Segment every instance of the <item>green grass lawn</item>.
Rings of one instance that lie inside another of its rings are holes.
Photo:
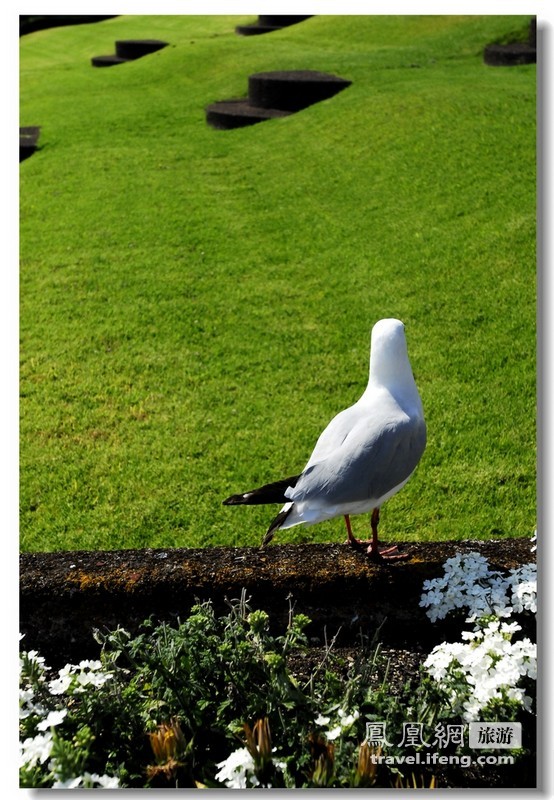
[[[429,446],[412,480],[383,508],[381,527],[384,540],[460,539],[531,535],[535,527],[535,67],[490,68],[483,64],[484,45],[525,33],[528,16],[317,17],[266,36],[238,37],[233,27],[252,18],[219,16],[125,16],[94,24],[46,30],[21,38],[21,125],[41,125],[40,151],[21,164],[21,547],[25,550],[258,544],[277,507],[227,508],[220,503],[228,495],[300,471],[330,417],[357,399],[366,386],[370,328],[380,317],[395,316],[406,322],[409,351],[426,412]],[[246,94],[248,74],[274,69],[313,69],[331,72],[353,81],[341,94],[292,116],[233,131],[216,131],[205,124],[208,103]],[[146,58],[113,68],[92,69],[90,56],[114,52],[115,39],[160,37],[172,45]],[[344,524],[340,519],[308,528],[298,527],[277,535],[279,542],[344,540]],[[366,519],[357,518],[354,531],[365,536]]]

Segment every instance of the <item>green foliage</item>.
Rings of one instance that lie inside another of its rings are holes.
[[[227,509],[222,498],[302,469],[321,430],[334,414],[357,399],[365,387],[370,327],[382,316],[405,320],[410,353],[430,432],[427,451],[412,481],[387,505],[382,517],[383,537],[393,540],[523,536],[535,523],[535,67],[500,69],[483,65],[483,46],[527,28],[528,16],[318,16],[268,36],[240,37],[233,31],[241,16],[131,16],[86,25],[40,31],[21,38],[21,125],[41,125],[40,150],[21,165],[21,543],[24,550],[258,544],[274,511],[266,508]],[[205,124],[204,109],[212,101],[245,94],[249,73],[286,68],[326,70],[353,81],[345,92],[289,117],[234,131],[215,131]],[[108,69],[92,69],[89,57],[110,52],[120,38],[161,38],[171,45],[145,59]],[[284,532],[279,541],[330,541],[342,535],[339,521]]]
[[[267,630],[267,613],[260,611],[249,612],[244,602],[232,606],[229,616],[217,617],[209,603],[193,608],[191,615],[177,627],[144,622],[144,632],[132,640],[124,630],[118,630],[103,638],[105,662],[108,667],[126,665],[132,669],[133,677],[127,691],[133,692],[133,702],[141,711],[141,725],[150,730],[159,720],[178,715],[185,738],[194,739],[195,749],[213,764],[227,755],[229,731],[236,733],[242,731],[243,721],[268,716],[274,725],[274,733],[288,737],[282,714],[293,711],[300,725],[305,724],[313,709],[312,701],[302,691],[288,669],[286,657],[290,650],[306,644],[303,629],[308,621],[305,617],[295,618],[284,636],[273,637]],[[276,720],[282,721],[277,729]]]
[[[290,659],[306,652],[308,617],[291,613],[288,627],[282,635],[271,632],[265,611],[252,611],[244,595],[225,615],[217,616],[209,602],[194,606],[189,617],[175,625],[145,621],[137,637],[122,629],[95,635],[102,646],[102,660],[63,668],[56,679],[35,652],[22,654],[21,739],[25,753],[20,784],[32,787],[51,786],[55,788],[117,783],[122,787],[162,786],[170,787],[238,785],[232,769],[227,779],[221,770],[237,755],[251,765],[243,786],[321,787],[388,786],[405,773],[391,759],[407,754],[402,737],[405,723],[415,720],[427,733],[441,723],[461,722],[453,711],[451,696],[423,671],[392,692],[387,679],[388,664],[377,648],[362,640],[355,659],[349,665],[329,649],[306,678],[299,678]],[[375,763],[371,757],[382,752],[368,740],[368,723],[386,724],[386,763]],[[504,707],[491,710],[493,720],[501,718]],[[424,772],[421,779],[431,782],[432,772]],[[415,751],[425,749],[423,741],[414,745]]]

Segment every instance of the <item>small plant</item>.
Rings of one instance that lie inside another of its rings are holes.
[[[352,786],[359,788],[365,788],[374,786],[376,782],[377,764],[375,757],[380,755],[382,751],[381,747],[374,748],[370,746],[366,740],[360,746],[359,750],[357,767],[352,782]]]
[[[168,723],[161,723],[155,732],[148,735],[156,763],[147,767],[146,773],[150,782],[157,782],[162,786],[172,783],[178,785],[180,772],[186,767],[192,748],[192,741],[187,742],[183,734],[178,720],[173,719]]]
[[[397,776],[393,784],[393,788],[398,788],[402,789],[411,788],[417,789],[418,788],[424,788],[433,789],[437,788],[435,776],[432,776],[427,787],[425,784],[425,776],[419,776],[419,784],[417,777],[412,773],[409,779],[405,779],[400,775]]]

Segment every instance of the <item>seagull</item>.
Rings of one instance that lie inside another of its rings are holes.
[[[406,554],[395,554],[396,546],[381,550],[378,539],[380,506],[406,485],[419,462],[426,446],[426,427],[422,404],[413,375],[407,351],[404,323],[396,319],[382,319],[375,324],[371,333],[369,376],[367,387],[358,401],[335,416],[321,434],[305,467],[301,473],[228,498],[223,501],[223,505],[244,505],[285,503],[271,523],[261,546],[269,543],[276,531],[299,525],[309,525],[344,516],[349,544],[357,549],[366,548],[370,559],[377,562],[406,558]],[[368,542],[360,542],[353,535],[349,516],[371,512],[372,539]]]

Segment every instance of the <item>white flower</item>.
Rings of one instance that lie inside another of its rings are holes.
[[[58,695],[63,694],[68,690],[72,682],[72,676],[69,674],[61,675],[60,673],[60,677],[54,679],[49,682],[48,686],[50,694],[54,695]]]
[[[82,777],[78,776],[79,777],[70,778],[64,781],[57,780],[53,783],[52,788],[57,789],[73,789],[79,787],[82,782]]]
[[[351,726],[359,717],[359,711],[355,710],[353,714],[349,714],[347,715],[345,710],[339,708],[338,715],[341,722],[341,726],[346,728]]]
[[[37,729],[41,731],[45,731],[52,727],[59,725],[63,720],[67,714],[67,709],[62,709],[60,710],[54,710],[49,712],[46,718],[37,725]]]
[[[78,685],[77,690],[83,690],[83,688],[90,685],[98,688],[108,681],[111,677],[111,673],[96,672],[91,670],[87,672],[83,669],[80,673],[76,675],[76,680]],[[98,669],[98,667],[93,667],[93,669]]]
[[[44,734],[39,734],[32,738],[25,739],[20,745],[20,766],[35,766],[37,762],[44,763],[49,757],[51,752],[53,736],[51,731]]]
[[[247,788],[247,780],[253,786],[259,785],[259,781],[254,774],[255,765],[252,757],[247,748],[241,748],[232,752],[227,759],[217,764],[219,770],[215,777],[215,779],[225,784],[227,788],[235,788],[242,789]]]
[[[29,687],[25,689],[19,689],[19,694],[20,702],[25,703],[32,701],[35,693],[33,687]]]
[[[48,682],[49,690],[52,695],[58,695],[67,693],[71,688],[74,693],[82,693],[87,686],[100,687],[113,676],[111,673],[107,673],[101,672],[102,664],[99,660],[83,660],[77,665],[67,664],[58,671],[58,677]]]
[[[19,695],[20,704],[19,713],[19,718],[24,719],[33,714],[41,717],[46,715],[47,711],[40,702],[34,704],[33,700],[35,693],[33,687],[29,687],[25,688],[19,688]]]
[[[45,661],[44,657],[38,655],[38,651],[34,650],[31,650],[26,653],[28,659],[33,662],[41,666],[44,666]]]
[[[339,737],[341,734],[349,729],[359,717],[359,711],[357,710],[349,714],[342,708],[337,711],[338,718],[337,723],[325,733],[326,738],[331,741]],[[320,715],[315,720],[316,724],[324,726],[328,725],[330,721],[330,717],[324,717]]]
[[[514,608],[517,612],[528,611],[535,614],[537,610],[537,577],[535,564],[527,564],[519,568],[511,571],[509,583],[511,592],[511,598]]]
[[[58,677],[51,680],[48,685],[50,694],[55,695],[64,694],[70,688],[72,681],[72,676],[77,668],[74,665],[68,664],[58,670]]]
[[[511,623],[502,623],[502,633],[509,636],[511,639],[511,635],[519,630],[521,630],[521,626],[516,622]]]
[[[102,775],[97,778],[97,782],[101,788],[108,789],[114,789],[119,787],[119,779],[115,776]]]
[[[82,660],[78,666],[82,670],[89,669],[92,671],[99,670],[103,667],[101,661],[97,660]]]
[[[77,776],[65,779],[63,781],[59,779],[54,782],[52,788],[61,789],[73,789],[81,786],[84,788],[95,788],[96,785],[104,789],[114,789],[119,788],[119,780],[116,776],[103,775],[101,776],[96,773],[90,773],[85,771],[82,776]],[[57,768],[57,763],[53,761],[48,765],[50,770],[55,776]]]
[[[98,784],[101,788],[108,789],[112,789],[119,788],[119,779],[114,776],[103,775],[101,776],[96,773],[91,774],[85,771],[83,778],[84,783],[90,785]]]

